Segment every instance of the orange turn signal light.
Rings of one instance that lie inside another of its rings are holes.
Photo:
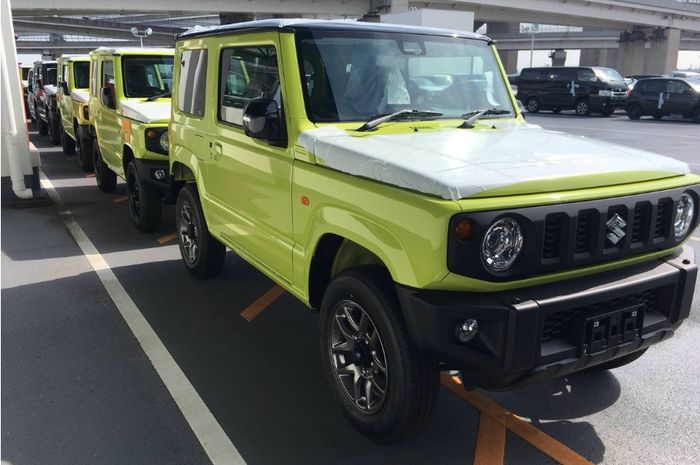
[[[310,204],[310,199],[306,196],[301,196],[301,198],[300,200],[302,205],[307,206]]]
[[[472,222],[469,220],[465,219],[458,222],[455,228],[455,234],[459,240],[468,240],[472,238],[473,233],[473,229]]]

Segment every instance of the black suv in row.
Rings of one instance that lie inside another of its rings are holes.
[[[628,100],[626,109],[628,117],[633,120],[637,120],[643,116],[652,116],[656,119],[660,119],[665,116],[679,116],[685,118],[691,118],[695,123],[700,123],[700,79],[692,78],[650,78],[639,80],[628,94]]]
[[[545,67],[543,68],[527,68],[523,69],[518,80],[517,98],[524,104],[528,112],[535,113],[541,110],[551,110],[556,113],[562,110],[573,109],[578,115],[585,116],[595,111],[609,117],[616,109],[624,109],[626,104],[627,87],[622,76],[615,69],[600,67]]]

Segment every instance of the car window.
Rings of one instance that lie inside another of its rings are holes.
[[[281,106],[280,84],[276,50],[274,46],[261,46],[225,49],[221,55],[219,102],[219,120],[238,125],[242,125],[242,112],[249,101],[256,98],[265,98],[274,100]]]
[[[653,79],[649,80],[640,81],[643,83],[642,91],[655,93],[662,92],[666,91],[665,86],[666,88],[665,80],[657,79]]]
[[[666,92],[671,93],[678,94],[682,94],[690,89],[688,85],[681,81],[677,80],[668,80],[666,87]]]
[[[113,97],[113,103],[116,99],[115,86],[114,65],[113,61],[104,61],[102,64],[101,87],[105,88],[109,88]]]
[[[123,57],[122,62],[123,83],[124,89],[124,95],[129,98],[146,98],[165,93],[170,91],[172,80],[173,55],[154,55],[152,56],[137,56]]]
[[[576,79],[576,72],[572,69],[565,69],[562,68],[558,69],[554,69],[550,70],[547,76],[548,80],[553,81],[560,81],[558,82],[564,81],[568,82]]]
[[[595,82],[597,81],[597,77],[595,73],[590,69],[579,69],[577,74],[579,75],[577,77],[579,81],[588,82]]]
[[[75,62],[73,65],[73,83],[75,88],[80,89],[87,89],[89,86],[89,62]],[[68,68],[68,66],[65,67]]]
[[[63,64],[65,65],[61,65],[61,78],[62,82],[68,82],[69,80],[69,65],[67,64]]]
[[[92,82],[92,96],[98,96],[100,87],[99,82],[100,82],[99,77],[99,62],[96,60],[92,62],[92,76],[91,74]]]
[[[49,84],[50,85],[57,85],[57,66],[55,65],[50,66],[46,66],[44,69],[43,84],[45,85]]]
[[[204,115],[206,88],[207,54],[207,49],[201,49],[199,50],[187,50],[183,51],[180,61],[180,77],[178,91],[178,108],[183,112],[197,116]]]

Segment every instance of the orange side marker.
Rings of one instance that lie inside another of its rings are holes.
[[[128,200],[128,196],[122,196],[120,197],[114,198],[113,201],[115,204],[124,202]]]
[[[177,238],[177,233],[173,232],[158,239],[159,244],[164,244],[172,240]]]
[[[461,380],[455,376],[451,376],[444,371],[441,375],[441,382],[443,386],[487,415],[559,463],[565,465],[593,465],[592,463],[571,449],[517,416],[506,410],[493,400],[476,391],[464,391]]]
[[[278,285],[275,285],[256,300],[244,310],[240,314],[247,322],[251,322],[255,318],[264,310],[285,292],[283,288]]]
[[[500,465],[504,464],[505,447],[506,429],[504,425],[486,414],[481,413],[473,465]]]

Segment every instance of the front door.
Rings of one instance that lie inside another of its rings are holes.
[[[219,55],[219,99],[214,132],[211,136],[211,151],[205,172],[207,193],[213,227],[230,242],[274,274],[288,281],[292,281],[292,247],[291,184],[292,153],[288,146],[274,146],[264,141],[247,137],[242,128],[242,116],[246,103],[255,98],[273,99],[282,107],[281,77],[278,62],[278,44],[267,41],[255,44],[225,47]]]
[[[642,105],[644,113],[648,115],[660,114],[662,110],[665,98],[666,88],[666,80],[660,79],[652,79],[648,80],[643,80],[636,85],[641,85]]]
[[[663,109],[665,114],[684,116],[689,114],[691,110],[692,94],[691,88],[684,82],[680,80],[668,80],[666,84],[666,96]]]
[[[98,100],[97,111],[94,117],[95,126],[101,155],[104,160],[115,172],[120,165],[120,155],[121,149],[119,141],[119,125],[117,119],[116,104],[116,92],[114,66],[114,61],[111,59],[104,59],[101,64],[101,68],[99,84],[99,88],[97,96]],[[110,89],[112,97],[112,104],[110,105],[103,101],[102,95],[104,89]]]

